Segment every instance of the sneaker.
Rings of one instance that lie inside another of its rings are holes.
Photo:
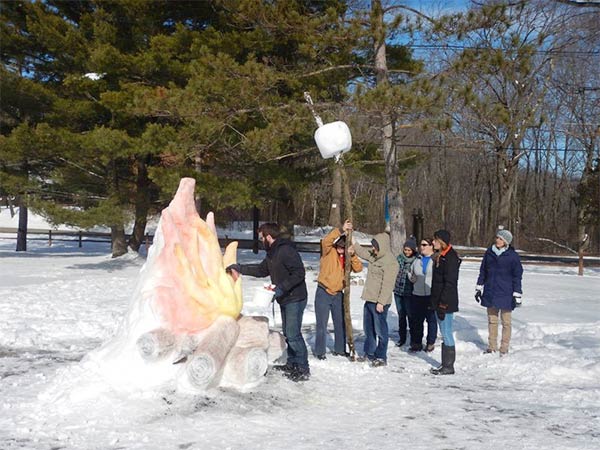
[[[319,360],[326,360],[326,355],[322,354],[324,355],[316,355],[316,358]]]
[[[407,340],[400,340],[395,344],[397,347],[401,347],[405,345],[406,341]]]
[[[387,364],[386,360],[377,358],[371,361],[370,366],[376,368],[374,367],[379,367],[386,366]]]
[[[336,351],[332,352],[332,355],[335,356],[350,357],[350,353],[348,352],[341,352],[343,353],[335,352]]]
[[[508,355],[508,351],[500,351],[499,354],[500,357],[503,357]]]
[[[435,349],[435,345],[433,344],[427,344],[426,349],[425,347],[425,352],[431,352]]]
[[[482,353],[485,354],[491,354],[496,352],[497,351],[489,348],[488,348]]]
[[[411,353],[415,353],[423,350],[422,345],[420,344],[412,344],[409,349],[408,351]]]

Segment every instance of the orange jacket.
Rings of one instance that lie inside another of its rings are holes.
[[[333,245],[333,243],[341,234],[339,228],[334,228],[331,232],[324,237],[321,242],[321,246],[322,254],[320,260],[320,270],[318,278],[318,283],[324,287],[328,293],[332,295],[343,290],[344,286],[344,272],[339,255]],[[351,258],[351,268],[353,272],[358,272],[362,271],[363,265],[359,258],[355,254]]]

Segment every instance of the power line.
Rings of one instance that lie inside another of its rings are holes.
[[[507,51],[504,49],[489,47],[467,46],[446,44],[442,45],[434,44],[409,44],[405,47],[417,49],[429,49],[452,50],[478,50],[483,51],[498,50]],[[562,55],[600,55],[600,50],[596,51],[558,50],[532,50],[533,53],[539,54]]]
[[[457,149],[484,150],[484,147],[456,145],[430,144],[396,144],[395,143],[396,147],[411,148],[433,148],[448,149],[452,150]],[[567,153],[574,152],[572,153],[581,152],[587,152],[587,150],[583,149],[560,148],[548,147],[525,147],[519,150],[528,151],[548,151],[567,152]]]

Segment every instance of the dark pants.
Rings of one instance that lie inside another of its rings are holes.
[[[411,312],[411,316],[409,316],[410,326],[411,345],[422,345],[424,330],[424,321],[427,320],[427,344],[434,344],[437,336],[437,318],[434,310],[429,309],[430,305],[430,296],[419,296],[413,295],[410,299],[409,304],[410,304],[409,308]]]
[[[301,368],[308,368],[308,354],[306,345],[301,331],[303,315],[304,310],[307,304],[306,298],[304,301],[280,305],[282,320],[282,328],[287,344],[287,363],[296,365]]]
[[[387,315],[390,305],[385,305],[382,314],[376,311],[377,304],[372,302],[365,302],[363,313],[363,327],[365,334],[365,339],[364,348],[365,356],[369,359],[381,359],[387,362],[387,350],[389,335],[388,337]]]
[[[341,291],[333,295],[329,294],[322,286],[318,286],[315,297],[316,335],[315,350],[315,354],[319,356],[326,354],[326,344],[328,333],[327,327],[329,318],[330,311],[332,318],[335,338],[334,349],[336,353],[345,353],[345,339],[343,309],[343,295]]]
[[[407,336],[407,326],[409,322],[410,310],[410,295],[401,295],[394,292],[394,297],[398,315],[399,325],[399,342],[405,343]]]

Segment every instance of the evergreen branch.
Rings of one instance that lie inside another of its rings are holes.
[[[104,180],[104,177],[89,170],[79,165],[64,158],[59,156],[57,159],[75,167],[91,175],[100,179]]]
[[[290,157],[302,155],[312,152],[314,152],[315,149],[311,147],[307,149],[301,150],[297,152],[290,153],[265,160],[265,162],[269,162],[282,160]]]
[[[333,66],[307,73],[298,75],[299,78],[305,78],[336,70],[351,69],[356,69],[360,70],[362,68],[375,69],[374,65],[345,64],[343,65]],[[409,74],[412,75],[416,75],[417,72],[407,70],[397,69],[391,69],[393,70],[388,70],[388,72]]]
[[[385,15],[392,11],[396,9],[400,9],[408,11],[426,20],[432,24],[436,24],[436,20],[431,17],[411,7],[404,5],[393,5],[386,8],[384,8],[383,13]]]

